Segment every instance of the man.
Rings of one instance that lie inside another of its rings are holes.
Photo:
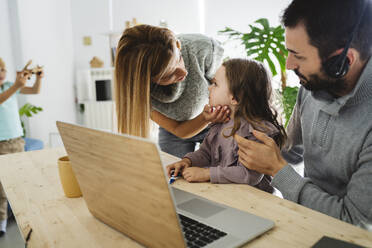
[[[257,131],[253,133],[262,143],[253,142],[236,136],[239,147],[240,161],[250,169],[273,176],[272,186],[280,190],[284,198],[342,220],[365,228],[372,223],[372,59],[370,59],[372,52],[372,5],[370,0],[295,0],[285,9],[282,19],[286,32],[286,46],[289,52],[286,67],[296,72],[302,86],[299,91],[296,104],[288,129],[288,140],[286,146],[281,152],[272,139]],[[304,177],[299,176],[290,165],[304,160]]]

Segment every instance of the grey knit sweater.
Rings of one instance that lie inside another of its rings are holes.
[[[152,85],[151,92],[151,103],[153,108],[161,113],[174,120],[181,121],[192,119],[202,112],[204,105],[208,103],[208,79],[212,79],[216,71],[221,64],[223,53],[223,49],[218,41],[200,34],[182,34],[177,37],[181,42],[181,51],[188,74],[184,81],[166,86]]]
[[[289,164],[299,162],[303,158],[305,167],[304,178],[297,174],[293,168],[287,165],[276,174],[271,184],[282,192],[283,197],[318,211],[353,224],[363,227],[372,224],[372,59],[370,59],[352,92],[345,96],[335,99],[325,92],[311,92],[301,87],[298,95],[297,102],[288,130],[289,141],[288,146],[288,151],[281,152]]]

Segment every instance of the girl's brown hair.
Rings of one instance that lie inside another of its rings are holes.
[[[228,81],[230,93],[231,93],[238,103],[235,110],[234,117],[234,125],[230,134],[228,137],[233,136],[241,126],[240,118],[244,119],[256,129],[257,127],[262,130],[267,129],[261,121],[267,121],[271,123],[279,130],[279,134],[273,137],[279,147],[283,146],[287,137],[284,127],[277,122],[277,113],[270,105],[272,91],[270,77],[265,68],[262,64],[253,60],[243,59],[231,59],[223,63],[226,71],[226,77]]]
[[[118,43],[116,59],[115,60],[115,98],[118,128],[119,132],[148,138],[150,127],[150,82],[160,78],[170,62],[174,52],[176,41],[174,34],[168,29],[147,25],[139,25],[125,30],[122,35]]]

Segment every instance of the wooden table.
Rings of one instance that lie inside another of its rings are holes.
[[[57,158],[66,155],[64,148],[58,148],[38,151],[19,153],[0,156],[0,178],[24,237],[33,229],[28,244],[28,248],[57,247],[91,247],[142,247],[141,245],[97,220],[91,215],[86,206],[83,198],[66,198],[63,193],[58,174]],[[183,180],[177,180],[174,186],[212,200],[273,220],[276,224],[273,229],[256,239],[248,243],[243,247],[310,247],[324,235],[365,246],[372,247],[372,233],[294,203],[269,194],[247,185],[216,185],[208,183],[188,183]],[[175,158],[163,153],[163,161],[167,164],[173,162]]]

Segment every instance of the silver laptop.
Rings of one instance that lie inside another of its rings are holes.
[[[148,247],[238,247],[271,229],[274,225],[273,221],[211,201],[193,194],[175,188],[169,185],[167,177],[157,144],[149,140],[132,136],[112,133],[61,122],[57,122],[58,128],[87,205],[90,212],[98,219],[144,245]]]

